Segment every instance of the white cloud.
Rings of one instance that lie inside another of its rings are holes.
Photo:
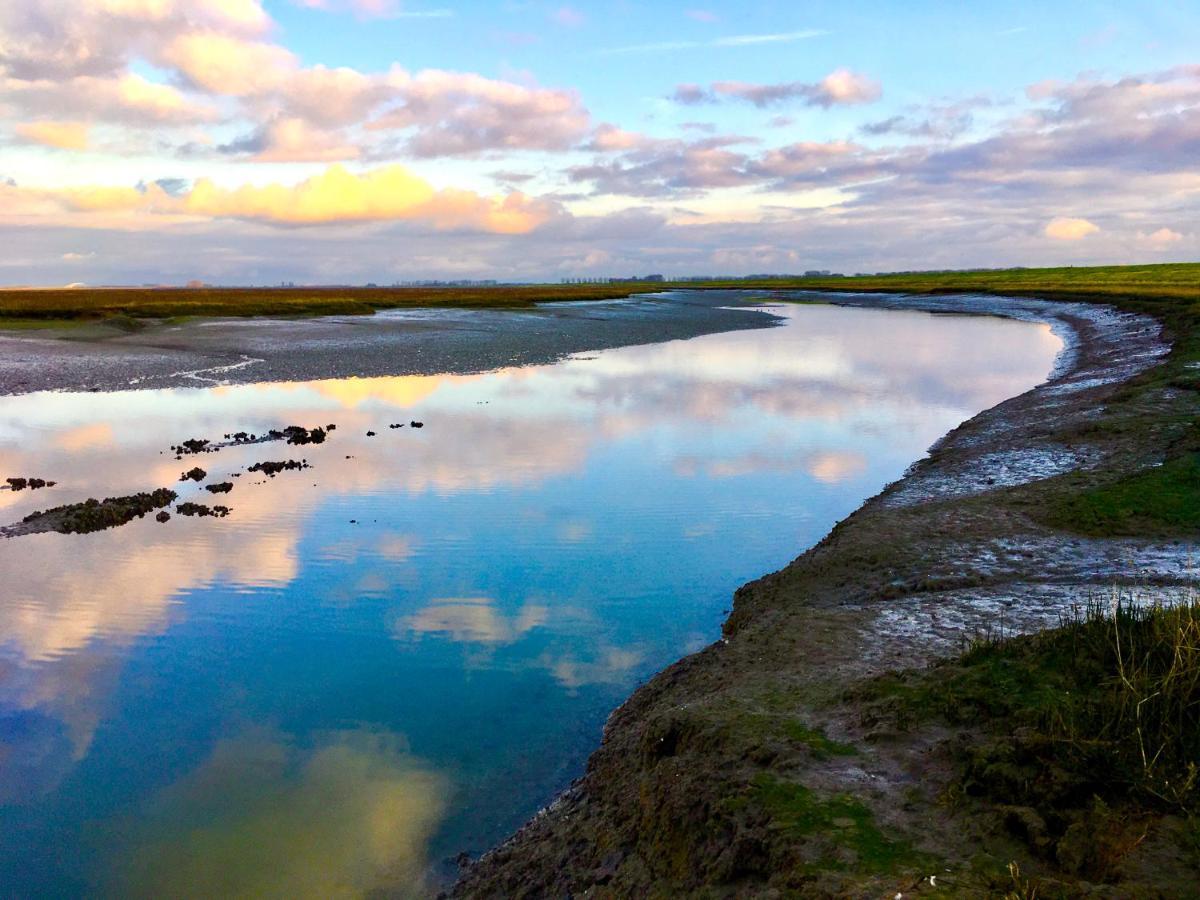
[[[601,51],[602,54],[651,53],[690,49],[739,47],[778,43],[790,43],[814,38],[826,35],[827,31],[811,29],[797,31],[757,34],[731,35],[702,41],[684,40],[653,42],[609,48]]]
[[[88,146],[88,127],[86,123],[71,122],[41,121],[17,124],[14,129],[15,133],[27,142],[55,148],[79,151],[86,150]]]
[[[1044,227],[1044,234],[1048,237],[1056,240],[1069,241],[1078,241],[1100,231],[1098,226],[1086,219],[1073,217],[1055,217]]]

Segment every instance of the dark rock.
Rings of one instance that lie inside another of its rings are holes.
[[[13,491],[20,491],[27,488],[33,490],[54,486],[57,482],[35,477],[10,477],[5,479],[6,482]]]
[[[228,515],[230,511],[229,507],[217,505],[212,507],[192,502],[184,502],[176,506],[176,510],[179,514],[187,516],[195,516],[204,517],[208,516],[217,517],[224,517]]]
[[[247,468],[249,472],[260,472],[270,477],[274,477],[279,472],[287,470],[298,470],[310,468],[306,460],[297,461],[295,460],[287,460],[285,461],[268,461],[256,463]]]
[[[326,430],[319,427],[309,430],[300,426],[291,425],[283,429],[283,434],[286,438],[288,444],[295,445],[318,444],[323,443],[326,437]]]

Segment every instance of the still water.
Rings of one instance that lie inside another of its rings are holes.
[[[1044,380],[1062,343],[1044,326],[1000,320],[811,305],[773,308],[783,327],[599,352],[548,365],[465,376],[411,376],[112,393],[44,393],[0,398],[0,475],[35,475],[59,482],[48,490],[0,493],[0,525],[59,503],[173,486],[184,498],[230,506],[229,518],[144,520],[92,535],[43,534],[0,540],[0,894],[357,896],[374,891],[418,894],[452,875],[455,854],[481,852],[507,835],[580,773],[608,713],[655,670],[716,639],[735,587],[786,563],[903,470],[958,421]],[[176,460],[168,448],[187,438],[330,422],[338,426],[322,446],[252,445]],[[305,457],[312,467],[266,479],[245,472],[252,462]],[[236,487],[218,498],[178,476],[194,464]]]

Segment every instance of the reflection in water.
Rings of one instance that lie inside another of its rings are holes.
[[[185,438],[334,422],[339,427],[322,446],[236,446],[197,458],[212,481],[233,480],[229,519],[143,521],[89,536],[35,535],[0,542],[0,881],[20,895],[194,887],[199,892],[292,893],[302,883],[325,895],[404,889],[463,849],[478,852],[504,836],[578,774],[606,716],[642,677],[714,639],[733,588],[786,562],[889,481],[953,424],[1042,380],[1060,344],[1045,327],[993,320],[805,306],[780,309],[788,326],[610,351],[553,365],[470,376],[379,378],[109,394],[42,394],[0,398],[0,475],[37,473],[60,484],[35,494],[0,491],[0,518],[13,522],[36,508],[172,485],[185,499],[210,500],[202,485],[177,483],[182,465],[165,449]],[[244,472],[255,461],[305,456],[313,468],[262,479]],[[378,735],[405,734],[405,753]],[[422,418],[424,430],[386,427]]]
[[[301,748],[271,733],[254,732],[220,741],[199,767],[149,800],[122,843],[129,850],[119,856],[111,892],[124,896],[337,898],[360,896],[379,889],[414,891],[423,883],[428,842],[444,811],[444,781],[404,755],[390,736],[354,731],[323,736],[315,747]]]

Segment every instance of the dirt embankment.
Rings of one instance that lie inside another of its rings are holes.
[[[955,800],[954,744],[970,737],[936,724],[906,729],[872,713],[853,687],[885,671],[918,667],[955,652],[974,630],[1032,631],[1057,623],[1062,612],[1117,583],[1151,584],[1161,597],[1184,591],[1192,576],[1189,548],[1178,540],[1072,534],[1051,525],[1064,499],[1155,469],[1195,427],[1200,390],[1159,374],[1169,362],[1169,338],[1156,320],[1098,305],[975,297],[903,297],[847,295],[836,302],[962,313],[994,313],[1050,322],[1069,343],[1054,373],[1044,385],[981,414],[942,438],[928,456],[789,566],[739,589],[722,640],[664,670],[613,713],[583,778],[506,843],[467,869],[452,893],[463,897],[620,896],[893,896],[927,892],[956,896],[992,896],[1021,884],[1007,863],[1095,896],[1159,896],[1196,876],[1163,831],[1150,830],[1108,869],[1109,886],[1097,886],[1036,851],[1004,817]]]

